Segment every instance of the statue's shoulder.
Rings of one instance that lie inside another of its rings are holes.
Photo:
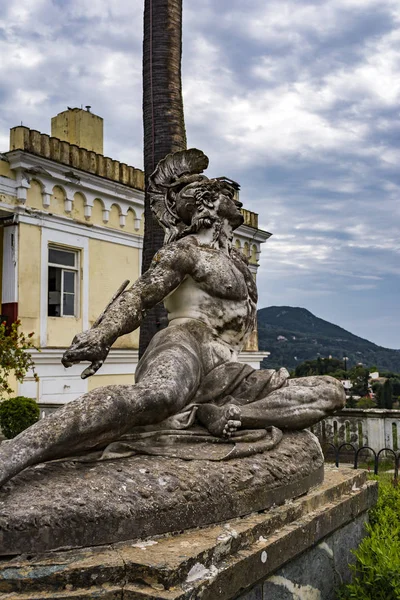
[[[162,263],[165,265],[169,265],[173,268],[179,270],[185,270],[189,272],[193,269],[198,258],[199,244],[195,237],[188,236],[177,241],[171,242],[162,246],[154,256],[153,261],[154,264]]]
[[[187,253],[191,254],[194,251],[198,251],[200,247],[199,241],[197,240],[195,236],[190,235],[175,241],[169,243],[162,247],[162,251],[167,252],[172,252]]]
[[[236,262],[247,267],[248,267],[249,263],[248,258],[240,251],[236,248],[232,246],[231,252],[231,256],[235,261]]]

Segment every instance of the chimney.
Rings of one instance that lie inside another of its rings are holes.
[[[87,106],[86,110],[78,108],[69,108],[51,119],[51,135],[62,140],[94,152],[99,154],[103,154],[103,119],[90,111],[91,106]]]

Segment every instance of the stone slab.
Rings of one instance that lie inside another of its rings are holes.
[[[100,547],[66,551],[0,561],[0,599],[5,600],[43,600],[51,598],[66,600],[86,600],[90,598],[136,600],[229,600],[234,598],[257,599],[260,587],[255,584],[266,580],[285,566],[293,563],[306,552],[322,543],[341,529],[365,518],[366,512],[377,500],[377,483],[367,481],[365,472],[346,469],[339,470],[327,467],[324,483],[312,490],[306,495],[267,510],[223,523],[180,533],[155,537],[143,541],[127,542]]]
[[[27,469],[12,480],[0,490],[0,555],[12,555],[43,552],[48,550],[99,545],[151,536],[219,522],[265,509],[305,493],[323,481],[323,456],[317,439],[309,431],[300,431],[285,435],[277,447],[267,453],[221,462],[176,459],[150,456],[137,456],[99,462],[84,463],[68,461],[43,464]]]

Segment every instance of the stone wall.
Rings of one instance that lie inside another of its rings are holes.
[[[326,419],[311,428],[312,432],[317,436],[322,444],[330,443],[339,446],[344,443],[350,443],[359,447],[364,446],[368,446],[377,452],[384,448],[389,448],[396,451],[400,448],[400,410],[372,409],[345,409]]]

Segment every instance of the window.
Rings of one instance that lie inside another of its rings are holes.
[[[71,316],[77,316],[78,252],[55,246],[50,246],[48,250],[48,316],[56,317]]]

